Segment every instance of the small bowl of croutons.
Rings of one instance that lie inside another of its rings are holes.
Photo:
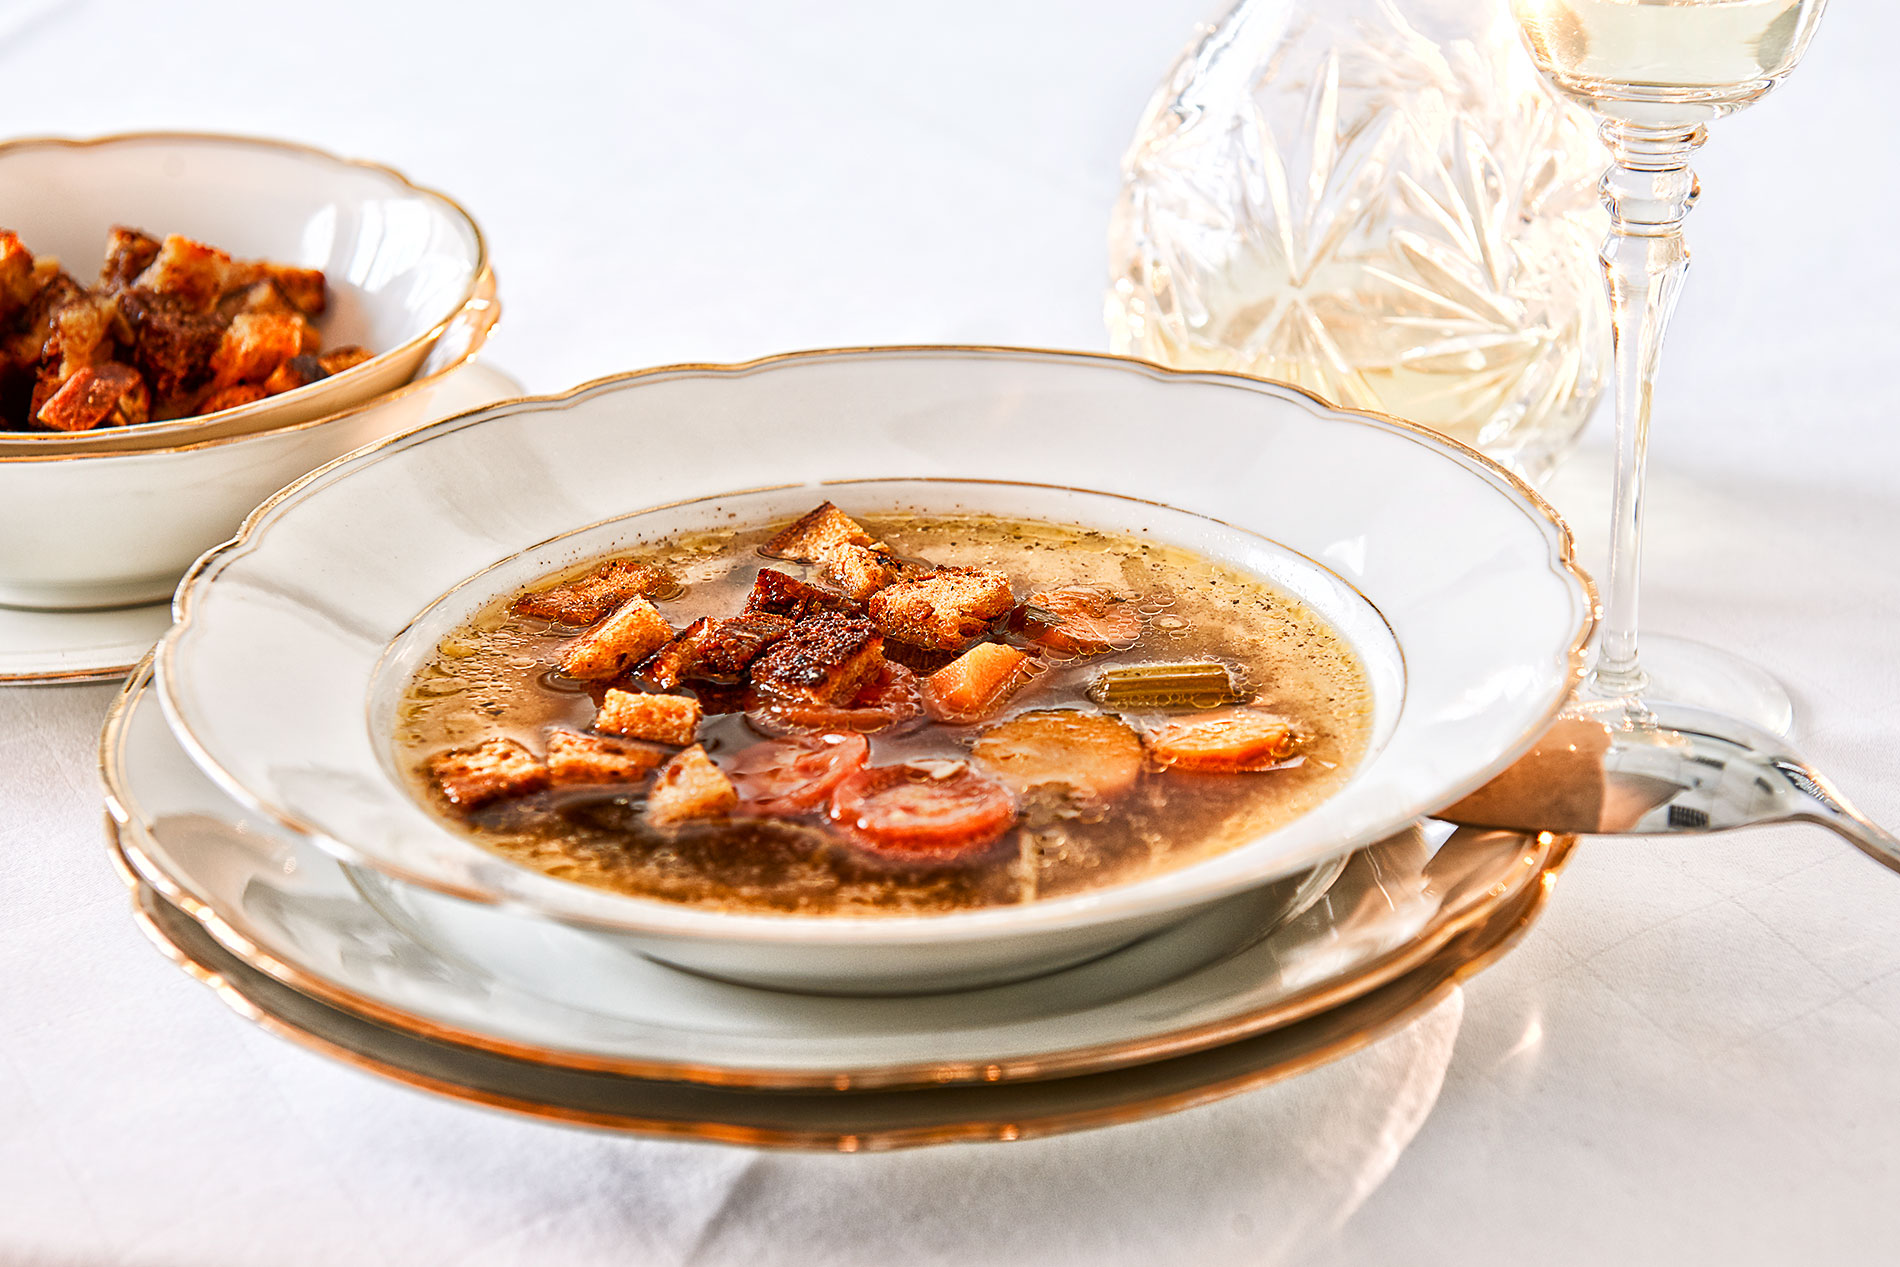
[[[159,447],[308,421],[409,384],[482,284],[488,265],[484,238],[472,218],[446,195],[416,186],[396,171],[285,142],[217,135],[138,134],[92,140],[32,139],[0,145],[0,454]]]
[[[251,507],[292,479],[356,446],[431,420],[435,389],[478,350],[499,312],[482,232],[460,205],[388,168],[281,141],[202,134],[136,134],[91,140],[37,139],[0,144],[0,605],[45,608],[101,607],[162,600],[195,556],[231,534]]]

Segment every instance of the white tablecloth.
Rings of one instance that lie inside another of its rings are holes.
[[[1900,1147],[1900,881],[1813,828],[1770,829],[1701,841],[1595,840],[1581,846],[1542,922],[1515,953],[1404,1034],[1303,1079],[1162,1120],[1056,1140],[878,1156],[807,1157],[577,1133],[454,1105],[335,1066],[249,1027],[142,942],[102,849],[93,744],[113,688],[0,689],[0,1264],[746,1263],[1841,1262],[1889,1257]],[[14,135],[195,127],[278,134],[385,160],[462,198],[489,230],[507,309],[492,359],[539,390],[646,363],[740,358],[791,347],[909,341],[1100,347],[1105,227],[1120,153],[1151,87],[1204,10],[1199,0],[889,3],[458,6],[0,2],[0,127]],[[1645,617],[1652,627],[1708,638],[1776,668],[1797,695],[1805,746],[1871,814],[1900,823],[1900,426],[1896,148],[1900,121],[1883,55],[1900,43],[1900,9],[1843,2],[1830,11],[1805,66],[1772,101],[1716,128],[1690,233],[1700,262],[1682,304],[1660,395]],[[1594,560],[1606,501],[1607,418],[1553,488]]]

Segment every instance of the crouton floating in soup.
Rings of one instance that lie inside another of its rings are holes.
[[[525,867],[623,893],[737,911],[849,915],[922,914],[1057,897],[1124,882],[1205,859],[1293,820],[1342,787],[1364,754],[1372,706],[1365,672],[1346,643],[1299,600],[1251,575],[1169,544],[1056,523],[975,516],[854,516],[827,501],[796,520],[692,535],[578,567],[490,604],[447,638],[411,681],[398,710],[397,750],[419,797],[478,842]]]

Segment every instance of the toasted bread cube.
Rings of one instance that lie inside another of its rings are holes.
[[[190,403],[199,388],[210,376],[210,361],[223,339],[223,329],[215,317],[194,311],[185,300],[135,287],[120,294],[117,307],[133,335],[135,366],[145,375],[157,410],[165,413]]]
[[[35,420],[52,429],[73,432],[89,430],[102,424],[117,426],[144,422],[149,419],[149,395],[142,377],[129,366],[109,362],[96,367],[88,365],[74,373],[35,413]]]
[[[260,265],[266,277],[273,282],[286,299],[306,316],[313,317],[321,315],[327,307],[326,278],[321,270],[289,266],[265,262]]]
[[[868,602],[871,619],[885,636],[913,645],[943,650],[956,650],[986,631],[990,622],[1010,611],[1015,602],[1008,577],[1004,573],[968,568],[942,568],[923,577],[895,583],[873,594]]]
[[[681,695],[636,693],[611,688],[606,691],[593,723],[596,731],[618,736],[681,747],[692,743],[702,716],[701,706],[696,699]]]
[[[721,682],[737,681],[752,663],[769,648],[789,635],[796,623],[788,617],[762,613],[714,621],[689,673],[690,677]]]
[[[239,313],[231,318],[210,360],[213,391],[240,383],[262,383],[282,363],[307,351],[304,343],[311,328],[301,315],[293,312],[249,312]]]
[[[0,326],[9,323],[31,303],[39,288],[39,280],[36,276],[35,257],[13,231],[0,229]]]
[[[548,735],[546,762],[552,782],[561,785],[637,782],[662,763],[667,753],[658,747],[601,735],[593,735],[557,728]]]
[[[355,345],[345,345],[321,354],[317,360],[326,375],[335,375],[361,364],[371,359],[373,354],[366,349]]]
[[[664,688],[675,687],[691,671],[701,649],[709,639],[714,622],[712,618],[702,617],[695,621],[670,642],[658,650],[640,669],[641,676]]]
[[[675,632],[648,599],[634,597],[615,610],[611,616],[569,644],[562,654],[561,669],[567,676],[584,681],[608,681],[620,677],[672,640]]]
[[[48,362],[54,362],[54,372],[61,384],[80,368],[110,359],[112,349],[110,345],[115,314],[111,303],[83,293],[60,306],[51,313],[50,330],[41,355]]]
[[[848,595],[799,580],[781,571],[768,568],[759,572],[743,609],[745,615],[766,614],[785,616],[795,621],[826,612],[853,612],[860,609],[860,605]]]
[[[224,293],[244,275],[226,252],[176,234],[167,235],[152,261],[134,280],[133,285],[156,294],[176,298],[199,313],[209,311]]]
[[[795,622],[786,617],[762,613],[726,619],[701,618],[653,656],[641,670],[644,677],[666,688],[688,678],[725,682],[738,681],[749,664],[769,646],[790,632]]]
[[[108,234],[106,251],[99,278],[99,286],[108,292],[115,292],[127,286],[154,261],[162,247],[159,240],[137,230],[124,226],[114,226]]]
[[[736,808],[739,799],[736,787],[698,744],[677,754],[662,768],[648,799],[645,812],[648,823],[664,829],[688,820],[724,816]]]
[[[825,613],[802,620],[751,664],[753,685],[780,698],[829,704],[848,704],[883,667],[882,640],[868,619]]]
[[[267,393],[273,395],[308,385],[328,377],[316,356],[306,354],[294,357],[280,364],[265,380],[263,385]]]
[[[227,409],[239,407],[266,398],[269,394],[263,386],[257,384],[243,383],[214,390],[200,402],[196,410],[196,415],[201,416]]]
[[[858,545],[840,545],[829,549],[824,558],[824,573],[846,594],[858,602],[864,602],[877,592],[902,578],[902,565],[887,553]]]
[[[518,741],[502,737],[493,737],[474,745],[438,753],[429,760],[428,769],[445,797],[457,807],[471,809],[503,797],[522,795],[545,788],[549,782],[549,769]]]
[[[572,626],[592,625],[634,597],[652,597],[668,593],[678,588],[674,578],[661,567],[616,559],[601,566],[586,575],[550,588],[521,595],[510,605],[514,613]]]
[[[53,338],[59,316],[69,306],[85,299],[85,291],[49,257],[41,257],[34,262],[27,286],[31,288],[31,298],[5,337],[7,359],[17,366],[34,366],[43,359],[48,341]]]
[[[820,562],[831,548],[841,545],[879,547],[878,543],[856,522],[827,500],[773,538],[762,550],[766,555],[807,562]]]

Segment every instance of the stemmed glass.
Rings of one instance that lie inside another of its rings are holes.
[[[1637,659],[1637,623],[1644,470],[1652,396],[1663,336],[1689,261],[1680,226],[1699,193],[1689,162],[1706,137],[1706,124],[1758,101],[1799,62],[1827,0],[1511,0],[1515,17],[1540,68],[1558,88],[1595,114],[1614,162],[1600,185],[1612,224],[1601,254],[1612,310],[1615,343],[1617,462],[1609,571],[1596,662],[1586,689],[1608,709],[1620,708],[1634,720],[1645,715],[1644,697],[1712,708],[1784,734],[1793,718],[1787,695],[1771,676],[1740,659],[1695,643],[1670,641],[1647,667]]]

